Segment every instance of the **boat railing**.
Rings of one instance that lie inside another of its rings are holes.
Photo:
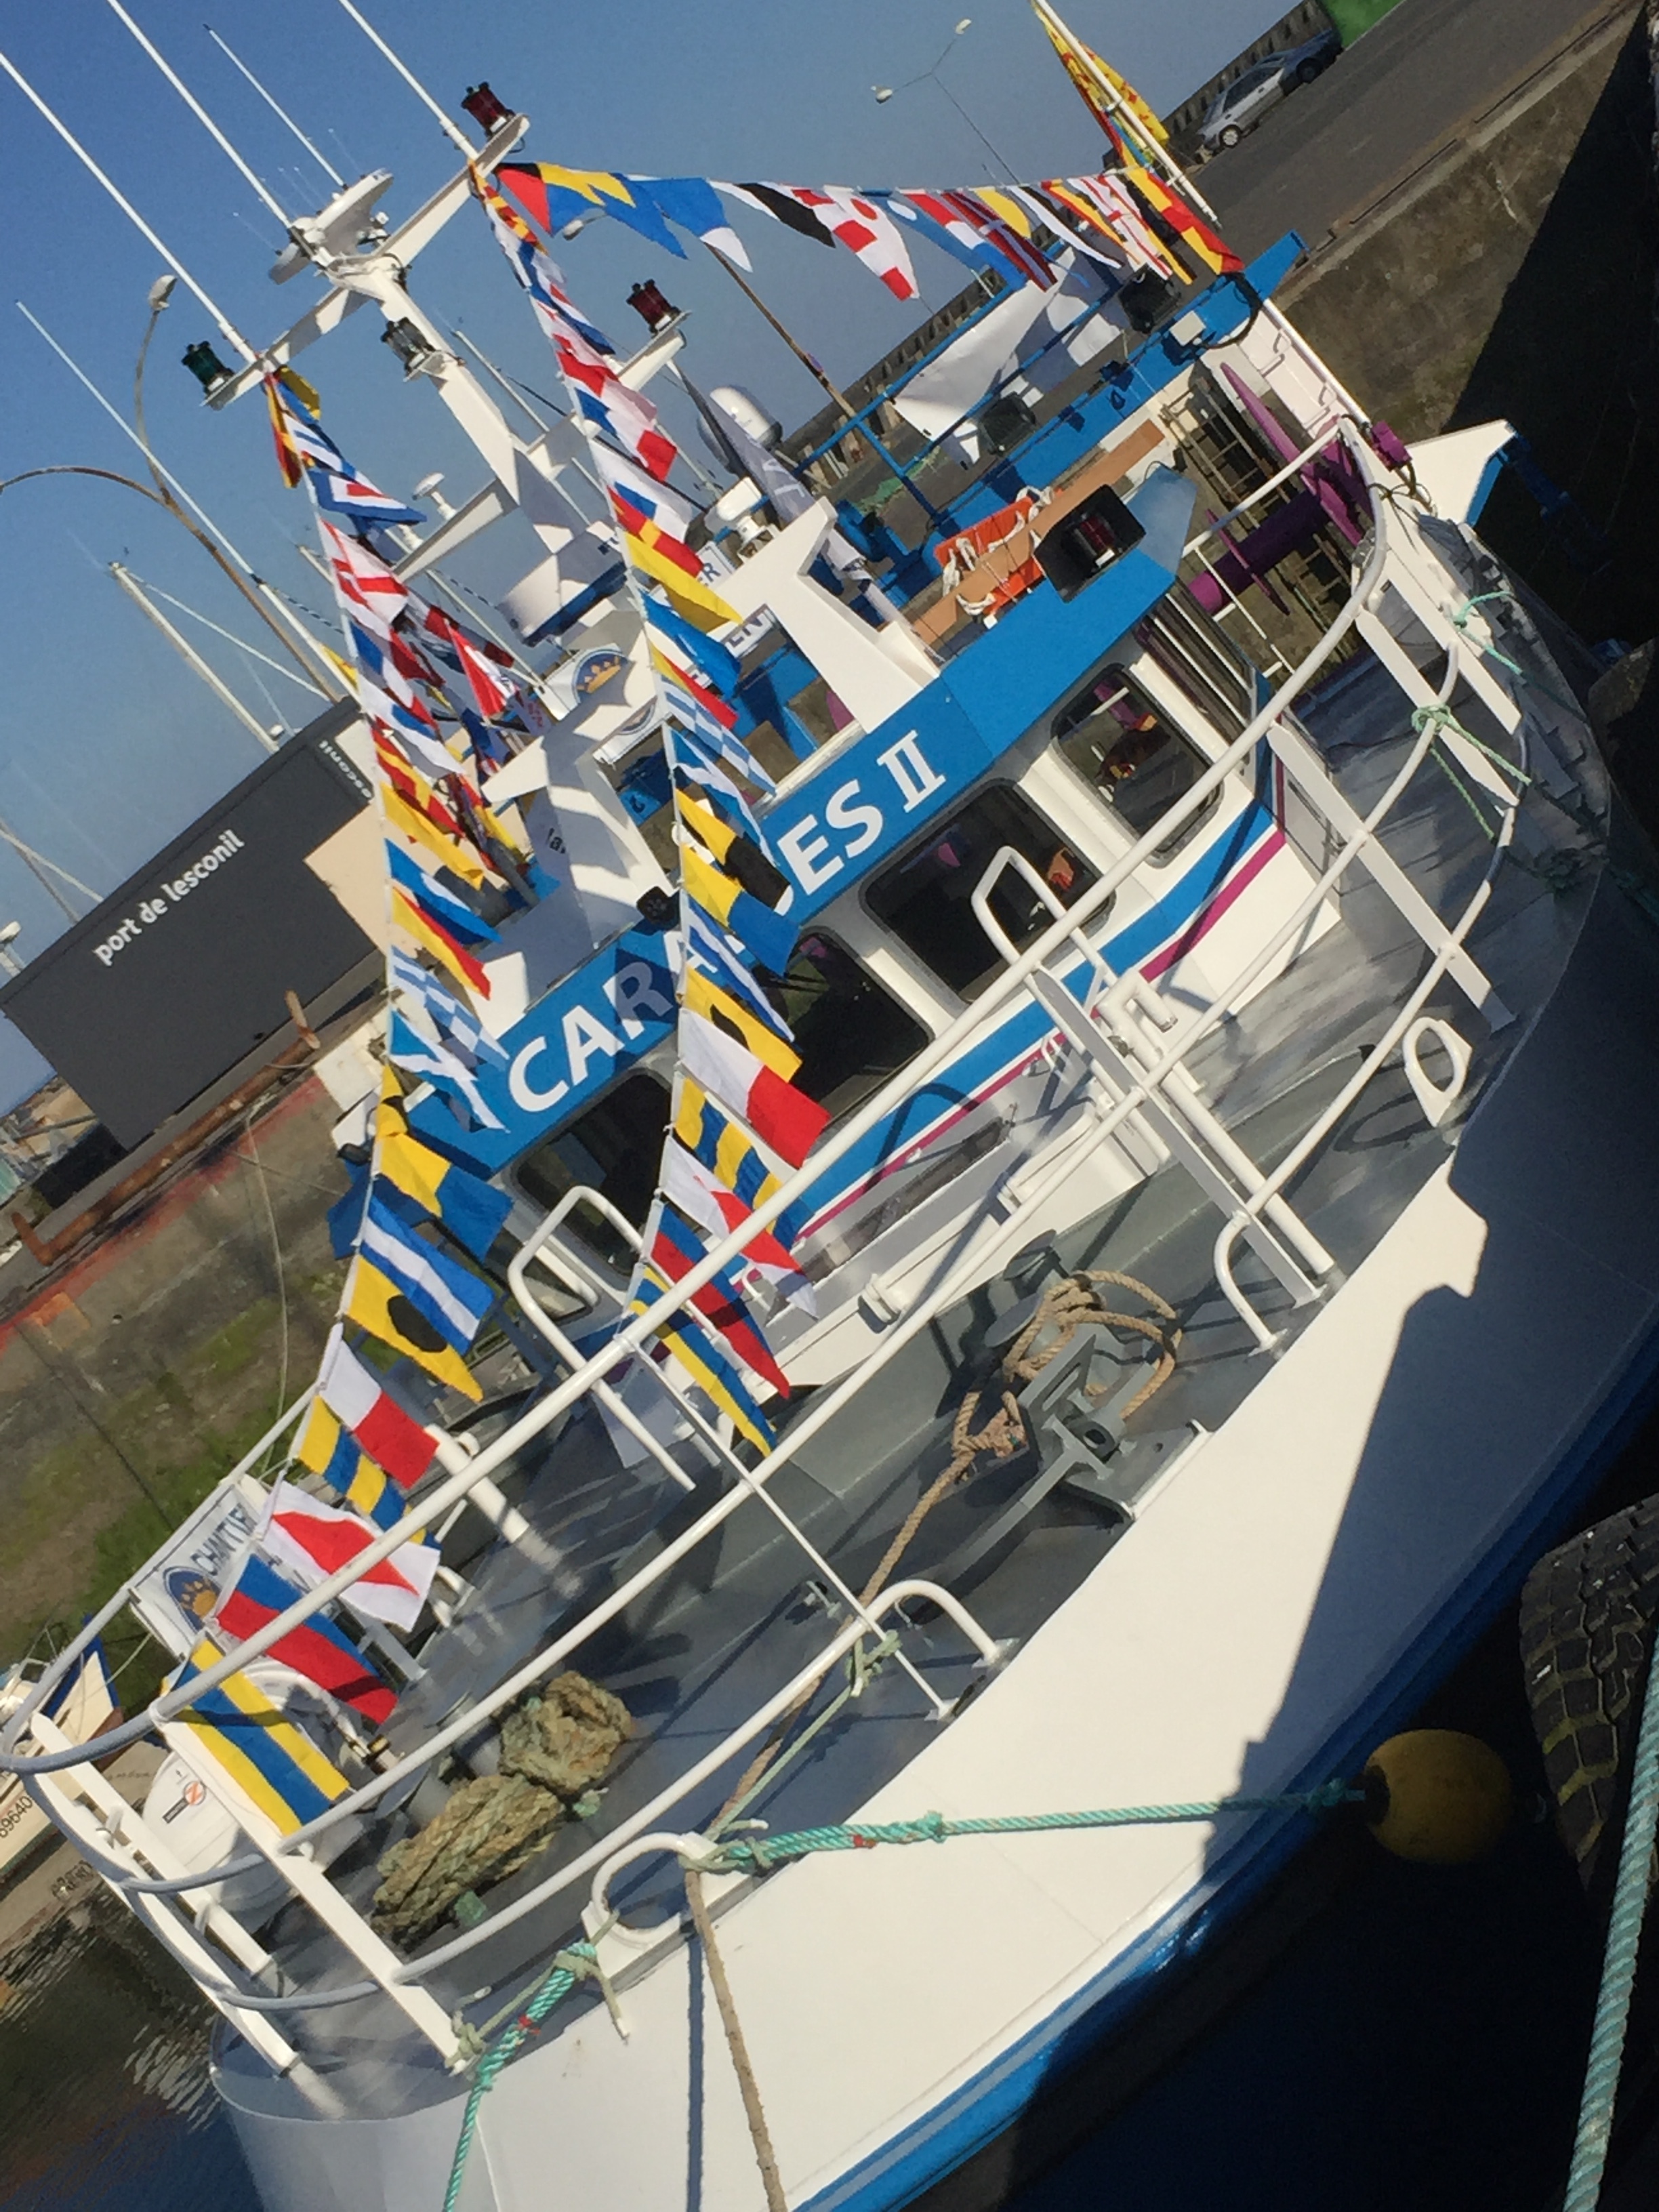
[[[1224,513],[1214,519],[1187,542],[1184,550],[1186,556],[1203,558],[1212,574],[1216,573],[1201,549],[1248,514],[1250,511],[1313,464],[1320,456],[1359,428],[1356,422],[1334,419],[1287,462]]]
[[[482,1923],[415,1959],[402,1960],[328,1878],[313,1855],[319,1833],[362,1806],[367,1791],[293,1834],[276,1838],[253,1834],[254,1853],[210,1869],[187,1869],[163,1834],[92,1766],[30,1778],[29,1789],[88,1861],[270,2063],[287,2072],[298,2055],[272,2024],[273,2016],[347,2003],[379,1993],[392,2000],[447,2060],[461,2049],[453,2020],[421,1984],[586,1880],[617,1850],[653,1826],[814,1693],[831,1670],[903,1605],[916,1601],[942,1613],[974,1650],[980,1675],[1000,1666],[1006,1652],[954,1594],[924,1578],[909,1577],[889,1585],[846,1620],[817,1655],[679,1775],[592,1844]],[[264,1864],[275,1868],[365,1973],[365,1979],[307,1990],[281,1990],[278,1964],[215,1890]],[[432,1762],[464,1732],[477,1735],[483,1704],[449,1730],[435,1732],[416,1754],[377,1777],[371,1789],[377,1796]],[[538,1680],[562,1662],[599,1624],[587,1620],[523,1671]],[[36,1719],[35,1741],[58,1749],[68,1743],[51,1721]],[[216,1942],[246,1978],[232,1983],[206,1945]],[[930,1702],[942,1716],[950,1709],[929,1691]]]
[[[305,1603],[262,1629],[183,1690],[155,1702],[150,1717],[164,1720],[228,1677],[239,1663],[261,1655],[310,1613],[337,1598],[359,1576],[425,1530],[478,1481],[510,1462],[517,1453],[654,1334],[658,1323],[679,1310],[847,1153],[884,1122],[908,1095],[945,1067],[969,1039],[1029,988],[1030,978],[1081,927],[1106,911],[1121,884],[1203,808],[1231,775],[1252,760],[1263,741],[1277,745],[1279,722],[1336,645],[1355,625],[1365,602],[1383,575],[1391,540],[1380,528],[1351,597],[1317,646],[1177,800],[1045,932],[992,981],[970,1007],[944,1027],[890,1082],[820,1141],[811,1158],[643,1316],[636,1316],[477,1455],[416,1502],[407,1515],[350,1563],[319,1584]],[[37,1692],[0,1736],[0,1759],[19,1765],[15,1747],[32,1711],[43,1699]],[[801,1426],[795,1424],[763,1464],[787,1455]],[[1231,1010],[1224,997],[1212,1010],[1218,1023]],[[1463,636],[1455,634],[1454,649],[1466,650]],[[127,1727],[142,1734],[142,1718]]]
[[[584,1358],[531,1295],[524,1310],[570,1371],[503,1431],[433,1486],[399,1522],[289,1610],[100,1742],[101,1750],[167,1723],[349,1589],[362,1573],[435,1522],[585,1396],[617,1397],[610,1378],[673,1315],[976,1034],[1024,1000],[1034,1000],[1095,1065],[1104,1109],[1020,1177],[1006,1201],[983,1214],[845,1377],[825,1389],[752,1467],[682,1397],[690,1431],[733,1480],[655,1556],[483,1698],[268,1852],[294,1887],[441,2049],[453,2033],[417,2003],[419,1980],[575,1878],[567,1867],[511,1907],[418,1961],[400,1960],[307,1854],[323,1831],[360,1813],[518,1698],[666,1575],[744,1504],[757,1500],[785,1519],[767,1485],[908,1343],[1029,1237],[1030,1223],[1086,1158],[1133,1115],[1165,1134],[1173,1127],[1225,1205],[1215,1254],[1219,1285],[1265,1350],[1275,1342],[1231,1276],[1231,1253],[1241,1236],[1277,1253],[1297,1302],[1311,1300],[1334,1265],[1282,1195],[1405,1033],[1436,982],[1449,974],[1496,1026],[1508,1017],[1464,942],[1487,901],[1500,850],[1457,921],[1445,923],[1379,843],[1379,828],[1436,743],[1499,800],[1505,850],[1524,786],[1443,719],[1460,683],[1490,704],[1501,729],[1518,732],[1522,710],[1486,666],[1467,604],[1452,608],[1452,574],[1425,544],[1360,434],[1340,430],[1365,484],[1375,526],[1348,599],[1320,641],[1167,811],[1021,953],[1005,940],[1003,971],[890,1083],[824,1139],[812,1158],[645,1312],[625,1318],[600,1351]],[[1204,1108],[1186,1062],[1193,1049],[1233,1013],[1355,864],[1364,867],[1430,949],[1430,967],[1389,1033],[1270,1176],[1255,1169]],[[1210,1003],[1175,1018],[1138,968],[1106,984],[1087,925],[1103,919],[1118,889],[1266,744],[1335,841],[1329,860],[1295,909]],[[1362,817],[1340,794],[1289,711],[1352,631],[1365,638],[1419,712],[1418,734],[1380,799]],[[0,1765],[45,1782],[55,1819],[76,1833],[70,1790],[90,1772],[78,1747],[52,1747],[37,1713],[82,1641],[76,1639],[0,1733]],[[893,1591],[849,1612],[822,1666],[872,1632]],[[556,1256],[558,1221],[596,1193],[570,1193],[526,1241],[526,1254]],[[696,1769],[705,1778],[767,1725],[781,1691]],[[987,1657],[986,1638],[957,1601],[928,1593]],[[698,1782],[684,1775],[641,1817],[653,1819]],[[1444,654],[1444,673],[1432,684],[1398,632],[1429,662]],[[666,1476],[664,1452],[623,1420]],[[1069,986],[1081,952],[1088,963],[1081,998]],[[216,2002],[223,2001],[198,1960],[189,1968]],[[805,1557],[817,1556],[805,1534],[786,1522]],[[78,1772],[61,1789],[46,1778],[73,1765]]]

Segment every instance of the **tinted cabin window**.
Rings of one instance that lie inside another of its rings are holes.
[[[806,1095],[836,1115],[850,1112],[920,1050],[928,1037],[924,1027],[836,941],[809,931],[799,939],[785,975],[769,988],[769,995],[791,1026],[802,1064],[793,1081]]]
[[[1257,709],[1257,672],[1225,633],[1180,592],[1171,591],[1134,633],[1138,642],[1217,729],[1230,738],[1240,734]]]
[[[1097,874],[1022,795],[1008,787],[994,787],[981,793],[872,882],[866,896],[872,912],[939,979],[963,999],[973,999],[1003,965],[1001,956],[981,927],[970,900],[998,849],[1011,846],[1028,860],[1066,907],[1093,884]],[[1053,920],[1048,908],[1021,877],[1006,870],[991,899],[992,911],[1009,939],[1022,950]]]
[[[550,1211],[575,1185],[596,1189],[635,1226],[643,1227],[654,1191],[669,1115],[670,1091],[654,1075],[638,1071],[623,1078],[593,1105],[529,1152],[518,1164],[515,1179],[530,1200]],[[571,1231],[617,1274],[630,1273],[635,1255],[611,1222],[589,1206],[579,1205],[567,1218]]]
[[[1204,756],[1117,667],[1113,666],[1066,705],[1055,717],[1052,732],[1061,752],[1137,839],[1152,829],[1209,766]],[[1161,862],[1184,843],[1210,809],[1206,807],[1174,833],[1152,856]]]

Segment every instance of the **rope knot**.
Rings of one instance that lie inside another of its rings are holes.
[[[947,1839],[947,1830],[945,1818],[939,1811],[932,1811],[920,1817],[914,1824],[920,1839],[942,1843]]]
[[[1351,1786],[1344,1778],[1330,1778],[1305,1794],[1308,1810],[1332,1810],[1347,1802],[1362,1801],[1365,1793]]]

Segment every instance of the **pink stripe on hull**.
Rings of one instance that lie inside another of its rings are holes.
[[[973,1110],[1015,1079],[1032,1061],[1036,1052],[1027,1052],[999,1073],[990,1082],[949,1111],[932,1127],[810,1220],[799,1231],[797,1243],[821,1232],[851,1205],[881,1182],[912,1163]],[[1288,841],[1281,830],[1269,835],[1179,935],[1143,963],[1141,972],[1150,981],[1164,974],[1196,945],[1222,917]]]

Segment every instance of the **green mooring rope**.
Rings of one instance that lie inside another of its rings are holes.
[[[1334,1780],[1310,1791],[1269,1796],[1234,1796],[1206,1801],[1063,1813],[952,1819],[933,1812],[909,1820],[882,1824],[838,1825],[770,1836],[733,1836],[718,1844],[697,1869],[704,1873],[761,1872],[812,1853],[949,1840],[954,1837],[1182,1823],[1209,1820],[1224,1813],[1249,1811],[1319,1811],[1363,1800],[1364,1792]]]
[[[909,1820],[881,1824],[836,1825],[768,1836],[732,1836],[711,1845],[708,1856],[694,1863],[699,1873],[759,1873],[811,1854],[948,1840],[954,1837],[1196,1822],[1237,1812],[1320,1812],[1364,1800],[1365,1791],[1334,1779],[1306,1791],[1261,1796],[1236,1796],[1209,1800],[1062,1813],[951,1819],[935,1812]],[[519,2049],[582,1978],[601,1978],[592,1944],[581,1942],[558,1954],[551,1970],[497,2043],[475,2053],[477,2073],[465,2110],[442,2212],[455,2212],[483,2096]]]
[[[538,2032],[543,2021],[581,1978],[597,1975],[594,1950],[590,1943],[580,1942],[556,1954],[553,1967],[497,2042],[477,2055],[476,2076],[465,2106],[442,2212],[455,2212],[483,2099],[523,2042]]]
[[[1571,2163],[1562,2212],[1594,2212],[1598,2203],[1608,2149],[1650,1884],[1656,1833],[1659,1832],[1659,1663],[1650,1662],[1632,1774],[1631,1790]]]

